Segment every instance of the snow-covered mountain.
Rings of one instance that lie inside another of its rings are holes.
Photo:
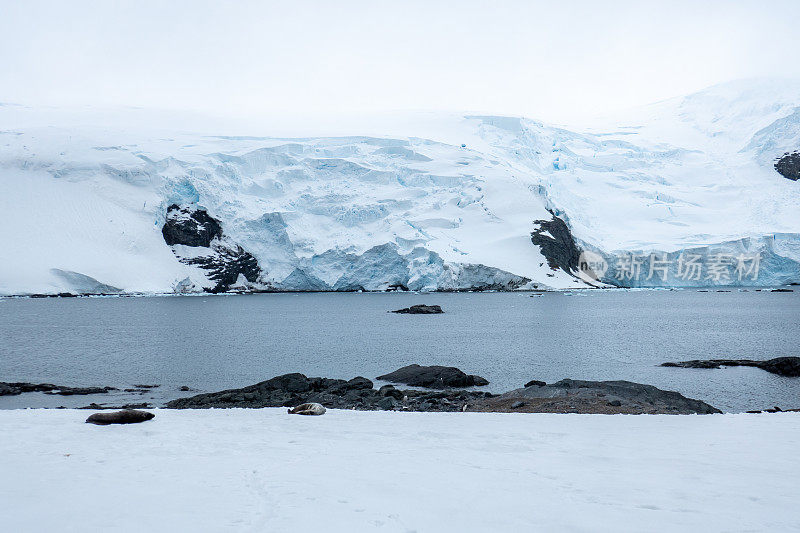
[[[238,128],[188,125],[183,118],[131,109],[106,112],[0,105],[0,294],[79,292],[184,292],[238,288],[289,290],[442,290],[588,286],[575,276],[580,250],[593,251],[610,264],[602,281],[625,285],[774,284],[800,280],[800,182],[793,180],[791,154],[777,172],[776,160],[800,148],[800,85],[786,81],[734,82],[579,127],[558,127],[523,118],[419,114],[378,118],[369,124],[336,124],[320,135],[289,138],[279,126],[265,121]],[[639,253],[645,277],[651,256],[670,261],[673,274],[683,251],[711,260],[722,253],[730,259],[729,278],[672,279],[620,277],[618,262]],[[758,277],[736,275],[736,256],[760,257]]]

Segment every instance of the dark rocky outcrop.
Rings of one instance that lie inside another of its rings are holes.
[[[405,314],[440,314],[444,312],[441,307],[437,305],[433,305],[417,304],[419,305],[414,305],[407,308],[391,311],[392,313]]]
[[[316,403],[328,408],[367,410],[512,412],[592,413],[708,414],[721,412],[702,401],[687,398],[676,392],[665,391],[652,386],[625,381],[582,381],[566,379],[550,385],[546,384],[522,388],[500,395],[460,389],[446,389],[434,391],[414,390],[401,390],[386,385],[375,391],[370,380],[360,377],[348,381],[339,379],[311,378],[295,373],[276,377],[252,386],[173,400],[167,404],[167,408],[234,408],[286,407],[297,408],[306,404]]]
[[[764,361],[741,359],[723,359],[701,360],[694,360],[679,362],[666,362],[660,366],[665,367],[696,368],[705,369],[718,369],[725,366],[743,366],[756,367],[781,376],[790,377],[800,377],[800,357],[780,357]]]
[[[162,232],[165,241],[169,246],[178,245],[207,249],[207,253],[184,256],[173,247],[173,251],[180,261],[186,264],[195,265],[207,271],[207,277],[215,285],[203,288],[209,292],[216,293],[228,291],[237,283],[241,274],[249,283],[257,283],[262,273],[257,260],[240,246],[223,235],[221,223],[202,209],[192,206],[181,206],[173,204],[168,207]]]
[[[546,259],[551,269],[556,270],[560,269],[569,274],[574,275],[578,270],[581,251],[577,246],[573,237],[566,223],[554,214],[552,220],[535,220],[538,228],[531,233],[531,242],[540,247],[541,253]]]
[[[90,423],[98,425],[125,424],[139,423],[153,419],[155,416],[153,413],[131,409],[126,409],[121,411],[111,412],[95,413],[91,415],[86,419],[86,423]]]
[[[207,271],[208,278],[217,284],[207,290],[212,293],[217,293],[229,290],[239,279],[239,275],[243,275],[248,282],[254,283],[258,281],[261,271],[256,259],[238,245],[229,245],[218,242],[214,242],[211,247],[212,253],[205,256],[186,258],[181,258],[180,261],[186,264],[196,265]]]
[[[376,379],[413,386],[438,389],[483,386],[489,383],[486,379],[475,375],[469,375],[457,368],[434,365],[435,366],[422,366],[413,364],[401,368],[393,372],[378,377]]]
[[[626,381],[589,381],[565,379],[555,383],[521,388],[479,402],[469,410],[484,411],[545,412],[564,413],[590,413],[611,414],[618,413],[641,414],[710,414],[722,412],[704,402],[685,397],[677,392],[661,390],[653,386]]]
[[[532,380],[524,384],[525,388],[533,386],[539,386],[537,387],[545,386],[546,382],[538,380]]]
[[[179,409],[192,408],[226,408],[295,407],[308,403],[318,403],[328,408],[371,410],[400,409],[414,411],[462,411],[465,405],[486,397],[488,393],[458,390],[432,392],[415,390],[400,391],[396,389],[383,387],[379,390],[374,389],[371,380],[362,377],[346,380],[315,377],[309,378],[302,374],[294,373],[284,375],[247,387],[177,399],[167,403],[166,407]]]
[[[222,235],[222,230],[220,222],[212,217],[204,210],[187,206],[180,206],[172,203],[167,209],[166,221],[162,229],[162,234],[166,243],[171,246],[176,244],[194,247],[209,247],[213,239]]]
[[[43,392],[46,394],[50,394],[66,396],[77,395],[81,395],[102,394],[117,390],[115,387],[69,387],[43,383],[44,384],[37,384],[21,382],[0,382],[0,396],[11,395],[16,395],[29,392]]]
[[[786,153],[775,162],[774,167],[776,171],[784,177],[791,180],[796,181],[800,178],[800,151],[797,150],[790,153]]]

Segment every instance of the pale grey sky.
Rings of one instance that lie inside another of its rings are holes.
[[[467,1],[218,1],[64,1],[0,0],[0,101],[32,104],[131,105],[242,115],[265,113],[369,112],[412,109],[481,112],[521,115],[555,121],[652,102],[732,79],[760,76],[800,77],[800,3],[792,0],[726,1]]]

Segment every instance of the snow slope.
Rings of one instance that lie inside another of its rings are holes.
[[[578,241],[609,254],[633,250],[673,252],[685,248],[785,233],[778,252],[782,270],[769,281],[800,280],[800,184],[782,178],[772,167],[774,158],[800,146],[800,84],[770,80],[732,83],[569,130],[523,118],[424,114],[372,117],[371,121],[288,127],[277,121],[230,125],[135,109],[73,110],[0,105],[0,225],[5,231],[0,253],[0,294],[71,291],[88,292],[103,285],[129,292],[168,292],[202,287],[204,272],[178,261],[159,233],[170,203],[199,206],[221,221],[225,235],[253,255],[264,272],[260,287],[330,290],[357,287],[380,291],[398,281],[417,290],[461,289],[479,286],[517,286],[525,280],[551,287],[583,286],[563,271],[553,271],[529,237],[537,219],[550,219],[549,209],[566,220]]]
[[[364,531],[410,532],[487,531],[792,531],[800,529],[800,510],[796,504],[799,467],[794,458],[800,439],[800,414],[672,416],[361,412],[330,410],[322,417],[289,416],[283,409],[246,410],[156,411],[156,419],[138,425],[100,427],[82,423],[90,413],[84,410],[0,410],[0,468],[5,482],[0,486],[0,509],[5,530],[21,533],[56,530],[81,532]]]

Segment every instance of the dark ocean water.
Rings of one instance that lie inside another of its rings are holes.
[[[85,397],[63,397],[32,393],[0,398],[0,408],[79,406],[95,401],[118,404],[130,401],[159,403],[185,394],[177,391],[182,384],[203,392],[245,386],[289,371],[340,379],[361,375],[371,378],[410,363],[451,365],[490,379],[489,391],[500,392],[519,387],[532,378],[551,382],[564,378],[601,380],[626,379],[677,391],[731,412],[775,406],[800,408],[800,378],[782,378],[752,367],[711,370],[660,368],[661,362],[709,358],[766,358],[800,355],[800,293],[685,291],[592,291],[545,294],[534,298],[525,293],[397,294],[276,294],[188,297],[35,299],[0,299],[0,381],[48,382],[67,386],[160,384],[152,393]],[[442,315],[397,315],[386,311],[418,303],[439,304],[447,311]]]

